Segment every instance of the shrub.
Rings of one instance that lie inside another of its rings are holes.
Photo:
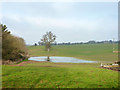
[[[2,31],[2,59],[5,60],[17,61],[21,59],[26,59],[27,58],[27,54],[28,54],[26,46],[24,40],[22,38],[12,35],[7,29],[6,25],[2,25],[1,23]]]

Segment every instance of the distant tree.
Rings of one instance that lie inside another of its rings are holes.
[[[114,41],[110,40],[109,39],[109,43],[112,43]]]
[[[68,42],[68,45],[72,44],[70,43],[72,42]]]
[[[93,39],[92,41],[88,41],[88,43],[92,44],[96,43]]]
[[[57,42],[55,40],[55,45],[57,45]]]
[[[41,42],[39,40],[38,45],[41,45]]]
[[[36,46],[37,46],[37,43],[33,44]]]
[[[43,35],[43,38],[41,40],[45,45],[46,48],[49,53],[51,46],[52,42],[54,42],[56,38],[56,37],[50,30],[48,33],[47,31],[45,35]],[[48,54],[47,61],[50,61],[49,55]]]
[[[44,37],[40,40],[45,44],[47,51],[50,51],[51,45],[51,43],[55,41],[56,37],[51,31],[47,32],[46,33],[46,34],[42,36]]]

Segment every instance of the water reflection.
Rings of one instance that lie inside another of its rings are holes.
[[[59,57],[51,56],[50,59],[51,62],[56,62],[69,63],[96,63],[96,61],[91,61],[78,59],[71,57]],[[43,56],[39,57],[31,57],[27,60],[43,61],[47,61],[47,56]]]

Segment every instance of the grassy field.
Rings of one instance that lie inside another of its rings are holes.
[[[100,61],[104,61],[113,62],[118,60],[118,55],[117,53],[113,53],[113,45],[111,44],[84,44],[80,45],[66,45],[52,46],[52,50],[50,51],[49,55],[54,56],[62,56],[75,57],[80,59],[91,60]],[[47,56],[48,54],[47,50],[46,52],[44,46],[30,46],[28,47],[29,53],[32,56]],[[117,49],[118,47],[117,43],[115,46],[115,50],[118,51]]]
[[[23,61],[26,62],[32,62],[23,64],[19,63],[18,65],[2,65],[2,71],[3,69],[2,78],[2,83],[3,88],[117,88],[118,86],[118,73],[119,72],[106,69],[100,68],[100,63],[59,63],[45,62],[41,62]],[[90,60],[101,61],[113,62],[117,60],[117,53],[112,53],[112,44],[93,44],[87,45],[86,43],[85,45],[57,46],[53,46],[52,49],[49,54],[52,56],[64,56],[73,57]],[[31,56],[45,56],[49,53],[43,50],[46,49],[42,46],[28,46],[28,49]],[[117,46],[116,44],[116,48],[117,50]]]
[[[13,66],[3,65],[3,78],[2,76],[3,82],[3,87],[6,88],[117,88],[118,84],[118,73],[119,72],[106,69],[99,68],[99,64],[80,64],[60,63],[41,62],[37,63],[32,63],[26,64],[22,66]]]

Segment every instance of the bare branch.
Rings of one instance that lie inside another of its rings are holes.
[[[49,49],[50,49],[51,45],[51,43],[55,41],[56,37],[51,31],[47,32],[46,32],[45,36],[44,34],[41,40],[44,44],[45,43],[46,48]]]

